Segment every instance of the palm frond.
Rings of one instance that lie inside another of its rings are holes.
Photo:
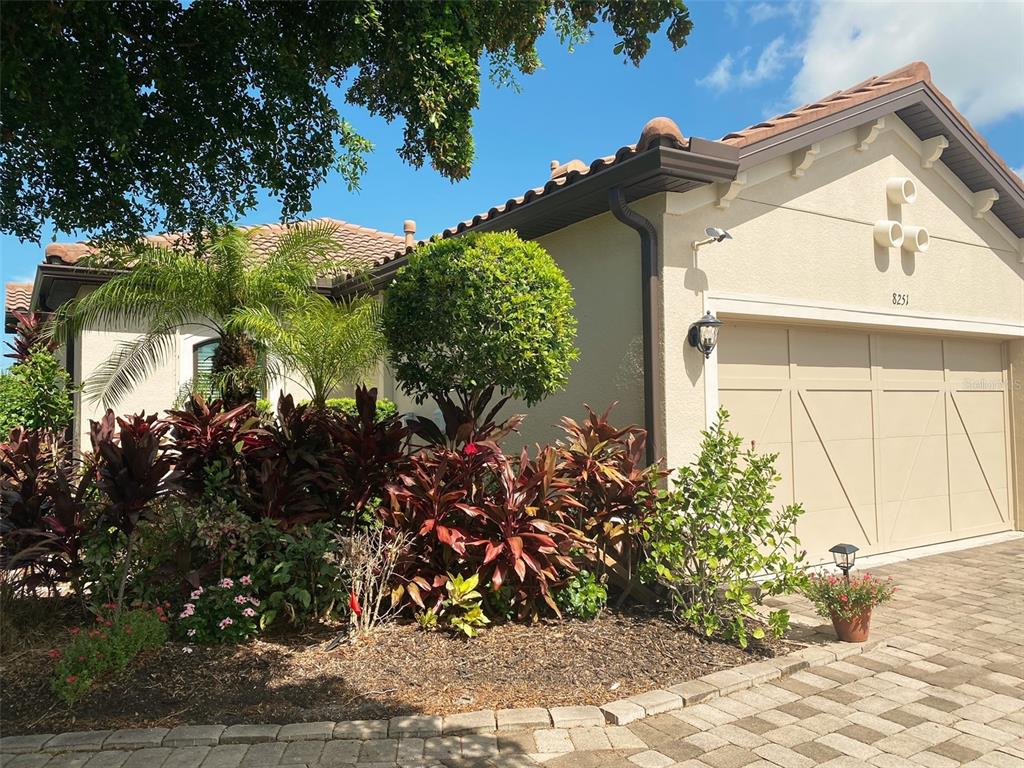
[[[100,401],[104,408],[113,408],[119,403],[143,380],[167,360],[175,348],[175,328],[163,327],[151,331],[129,342],[119,342],[112,353],[90,376],[83,388],[83,393],[91,404]]]

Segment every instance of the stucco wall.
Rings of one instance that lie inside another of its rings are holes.
[[[686,328],[709,307],[728,320],[730,313],[749,303],[750,316],[787,317],[841,316],[849,310],[859,310],[859,323],[900,329],[912,325],[1009,338],[1019,335],[1024,324],[1024,267],[1019,263],[1018,242],[991,213],[975,218],[969,191],[939,161],[932,169],[922,168],[919,140],[894,116],[888,116],[885,128],[865,152],[856,150],[857,134],[853,130],[823,142],[816,160],[801,178],[792,177],[794,158],[786,155],[751,169],[738,195],[725,209],[716,206],[723,188],[709,187],[687,193],[665,195],[664,248],[666,418],[669,464],[688,462],[715,396],[714,361],[709,366],[685,343]],[[871,227],[880,218],[928,228],[931,238],[929,252],[914,254],[875,245]],[[887,201],[884,184],[891,177],[909,177],[917,183],[917,200],[911,205],[895,206]],[[690,245],[709,224],[728,229],[734,239],[702,247],[695,265]],[[893,293],[908,296],[908,306],[894,306]]]
[[[614,401],[619,403],[613,412],[613,420],[618,424],[643,423],[640,256],[638,234],[608,213],[580,222],[538,239],[559,265],[572,285],[578,323],[577,345],[580,353],[565,390],[530,408],[520,402],[509,402],[502,414],[527,413],[527,418],[518,436],[512,434],[505,442],[506,451],[517,451],[524,445],[550,443],[562,434],[556,425],[563,416],[582,419],[584,402],[601,412]],[[396,400],[400,409],[439,418],[432,400],[417,406],[397,389],[391,376],[386,374],[382,389]],[[641,213],[659,219],[661,204],[651,197],[635,206]]]

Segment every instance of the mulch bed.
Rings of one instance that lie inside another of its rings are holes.
[[[784,643],[759,644],[745,652],[732,645],[702,638],[661,617],[638,611],[607,612],[596,621],[494,626],[470,642],[442,633],[423,633],[411,625],[393,625],[370,638],[324,650],[337,631],[329,627],[265,637],[245,646],[188,647],[176,641],[138,659],[126,672],[95,687],[70,711],[54,697],[49,688],[53,665],[44,652],[63,643],[67,621],[54,616],[46,626],[4,645],[0,659],[0,689],[4,734],[208,723],[271,723],[384,718],[400,714],[444,714],[481,709],[602,703],[784,652]]]

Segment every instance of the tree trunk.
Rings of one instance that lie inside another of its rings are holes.
[[[212,360],[212,370],[222,398],[227,409],[256,401],[258,389],[257,383],[259,363],[256,347],[252,340],[246,336],[230,334],[222,336]]]

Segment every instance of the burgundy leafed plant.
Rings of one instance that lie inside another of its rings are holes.
[[[48,352],[56,351],[58,344],[44,334],[44,319],[42,315],[34,312],[26,313],[15,310],[11,313],[17,321],[13,342],[7,342],[7,346],[12,351],[4,356],[13,359],[17,362],[25,362],[36,349],[41,348]]]

